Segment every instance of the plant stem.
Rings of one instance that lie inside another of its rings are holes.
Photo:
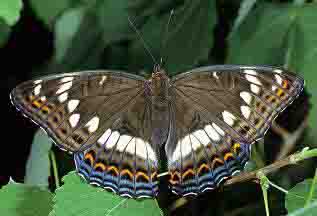
[[[241,182],[249,181],[254,179],[258,179],[257,174],[258,172],[262,172],[265,175],[269,174],[285,166],[292,165],[293,165],[303,160],[314,157],[317,157],[317,149],[307,150],[306,148],[301,151],[302,152],[295,153],[283,159],[276,161],[273,163],[267,166],[255,171],[243,173],[228,180],[223,184],[226,185],[231,185],[236,183]]]
[[[313,150],[308,150],[304,152],[299,153],[298,158],[295,158],[299,161],[309,158],[314,157],[316,157],[317,155],[317,149],[311,149]]]
[[[262,188],[263,197],[264,201],[266,213],[266,216],[268,216],[271,214],[269,212],[268,201],[267,188],[263,187]]]
[[[317,168],[315,171],[314,179],[313,177],[312,185],[311,185],[309,193],[306,199],[305,204],[304,206],[307,207],[310,203],[313,197],[313,194],[315,189],[315,185],[317,182]]]
[[[53,174],[55,181],[56,188],[59,188],[60,187],[59,178],[57,167],[57,165],[55,155],[53,151],[51,150],[50,149],[50,154],[52,165],[53,170]]]

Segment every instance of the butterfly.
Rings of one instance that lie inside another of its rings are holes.
[[[77,172],[81,176],[88,182],[127,197],[137,198],[158,196],[158,173],[164,169],[168,171],[170,188],[175,193],[183,196],[200,194],[217,187],[224,181],[242,171],[250,156],[251,144],[263,137],[274,120],[302,91],[305,81],[295,74],[284,69],[260,66],[226,65],[216,65],[197,68],[170,78],[162,67],[156,66],[150,79],[120,71],[105,70],[87,71],[47,76],[25,82],[17,86],[10,94],[11,100],[15,107],[46,131],[58,147],[73,154]]]

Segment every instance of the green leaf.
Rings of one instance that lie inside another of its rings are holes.
[[[317,146],[317,81],[317,75],[315,72],[317,68],[317,40],[316,36],[317,32],[317,24],[313,21],[317,20],[317,4],[315,3],[313,4],[307,4],[299,8],[292,11],[295,26],[292,28],[296,30],[290,31],[290,36],[294,39],[291,41],[292,45],[292,51],[290,55],[289,62],[289,67],[299,72],[303,76],[305,80],[305,84],[311,96],[310,100],[312,104],[312,108],[310,112],[309,119],[308,123],[311,130],[309,134],[312,138],[313,145]]]
[[[309,126],[311,129],[309,136],[313,137],[310,144],[317,145],[317,125],[316,121],[317,117],[317,88],[317,77],[315,71],[317,68],[317,40],[316,36],[317,32],[317,26],[314,21],[317,20],[317,3],[312,3],[301,6],[286,4],[262,4],[249,14],[244,23],[241,24],[237,31],[233,33],[229,39],[230,44],[228,57],[226,63],[233,64],[258,64],[284,66],[296,71],[302,75],[306,81],[306,87],[311,95],[311,99],[313,106],[309,116]]]
[[[146,23],[141,30],[143,36],[145,40],[149,45],[157,60],[155,61],[159,61],[161,55],[163,59],[164,66],[170,75],[173,75],[191,68],[200,61],[208,59],[208,55],[213,43],[213,31],[216,21],[215,1],[207,0],[203,0],[195,1],[187,0],[183,6],[176,8],[171,20],[168,33],[165,37],[166,27],[170,15],[169,11],[159,16],[152,16]],[[153,67],[153,63],[147,53],[146,53],[140,40],[136,39],[132,45],[130,55],[137,60],[145,60],[145,62],[140,61],[139,65],[148,65],[150,61],[152,65],[150,71]],[[166,41],[163,41],[163,50],[160,49],[162,41],[166,37]],[[147,58],[141,56],[148,56]]]
[[[10,28],[6,23],[3,22],[5,21],[0,20],[0,48],[5,45],[5,44],[7,41],[10,34],[11,29]]]
[[[20,16],[20,12],[22,8],[23,4],[22,5],[22,0],[1,0],[0,3],[0,18],[2,18],[7,24],[11,26],[15,24],[18,20]]]
[[[306,179],[306,180],[298,184],[290,190],[286,197],[286,201],[285,204],[288,211],[291,212],[304,207],[305,203],[305,199],[310,190],[312,183],[312,179]],[[315,189],[313,194],[312,201],[317,201],[317,189],[315,185]]]
[[[313,216],[317,215],[317,202],[314,202],[308,206],[304,208],[299,209],[287,215],[290,216]]]
[[[284,42],[287,37],[288,32],[293,22],[293,20],[289,13],[291,6],[275,4],[262,4],[252,11],[238,29],[233,33],[229,39],[229,55],[227,59],[227,63],[232,64],[254,64],[277,65],[284,65],[284,52],[285,54]]]
[[[103,31],[103,45],[106,46],[114,42],[130,39],[132,34],[134,35],[129,24],[128,19],[128,6],[129,0],[117,0],[115,1],[101,1],[101,3],[96,5],[96,12],[101,26]]]
[[[104,47],[103,45],[102,30],[94,9],[86,6],[80,6],[82,7],[73,8],[66,11],[56,23],[55,28],[55,53],[51,70],[55,72],[59,72],[88,69],[87,67],[95,67],[99,65],[100,57],[103,51]]]
[[[142,215],[151,216],[160,216],[160,210],[155,200],[151,199],[137,200],[124,198],[109,192],[108,192],[101,188],[92,186],[83,181],[74,171],[63,177],[64,185],[56,190],[56,195],[54,198],[54,207],[50,215],[63,216],[73,215],[82,216],[97,216],[101,215],[108,216],[138,216]]]
[[[25,184],[14,183],[10,183],[2,188],[0,191],[0,209],[1,215],[10,216],[43,216],[48,215],[52,208],[52,201],[53,195],[47,190],[41,189],[37,187],[25,185]]]
[[[51,148],[52,144],[52,142],[47,135],[42,129],[39,129],[35,134],[34,138],[33,139],[31,150],[29,157],[27,161],[26,168],[25,183],[29,185],[44,187],[48,187],[48,177],[50,174],[50,169],[49,152]]]
[[[64,12],[64,13],[56,23],[55,28],[55,53],[53,67],[50,71],[67,71],[89,69],[94,69],[100,67],[103,59],[103,53],[106,47],[113,43],[120,41],[129,39],[131,36],[131,29],[128,22],[126,9],[127,5],[127,0],[119,0],[117,1],[99,1],[94,5],[87,6],[85,5],[70,9]]]
[[[73,6],[74,4],[74,0],[56,0],[52,1],[34,0],[30,0],[30,4],[33,9],[37,15],[47,26],[52,27],[54,23],[58,16],[62,14],[65,10]]]
[[[235,32],[239,27],[241,24],[245,19],[257,1],[258,0],[243,0],[241,4],[239,9],[237,18],[235,20],[233,28],[231,33]]]
[[[75,36],[78,31],[83,20],[86,8],[84,7],[80,7],[72,9],[69,10],[60,17],[57,21],[55,27],[55,60],[58,61],[62,61],[66,54],[68,48],[71,46],[72,40]]]

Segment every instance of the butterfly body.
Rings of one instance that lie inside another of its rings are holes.
[[[89,71],[49,76],[25,82],[17,86],[10,94],[12,103],[27,116],[42,127],[59,147],[73,153],[77,172],[89,182],[124,196],[136,198],[157,196],[158,191],[158,173],[168,170],[170,187],[173,192],[184,196],[199,194],[218,187],[221,182],[239,173],[249,159],[251,143],[262,138],[278,114],[284,110],[302,91],[304,83],[303,79],[288,71],[277,68],[255,66],[221,65],[197,68],[191,71],[169,78],[164,70],[157,66],[149,80],[139,76],[117,71]],[[161,166],[163,158],[167,158],[167,167]]]

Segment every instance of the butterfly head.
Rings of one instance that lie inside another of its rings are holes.
[[[151,88],[155,96],[156,95],[164,95],[166,91],[168,88],[169,83],[169,79],[164,69],[159,66],[161,65],[156,65],[152,74],[152,76],[150,80],[151,84]]]

